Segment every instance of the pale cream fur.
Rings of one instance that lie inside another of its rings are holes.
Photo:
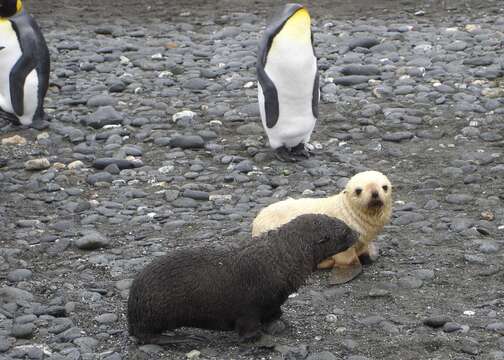
[[[378,171],[366,171],[354,175],[348,182],[344,190],[338,194],[327,198],[312,198],[288,199],[272,204],[261,210],[252,223],[252,235],[256,236],[266,231],[274,229],[286,223],[297,216],[308,213],[326,214],[344,221],[347,225],[361,234],[359,242],[348,250],[320,263],[319,268],[348,265],[359,260],[357,256],[370,252],[369,245],[383,229],[390,220],[392,207],[392,186],[388,178]],[[378,192],[378,197],[383,203],[382,207],[369,207],[373,192]],[[359,187],[362,191],[359,195],[355,192]]]

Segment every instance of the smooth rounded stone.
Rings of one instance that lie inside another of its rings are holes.
[[[471,195],[463,194],[448,194],[445,199],[447,203],[460,205],[467,204],[473,201],[474,199]]]
[[[25,169],[28,170],[32,171],[43,170],[47,169],[50,167],[50,163],[48,159],[46,158],[41,158],[39,159],[32,159],[25,162],[24,165]]]
[[[73,321],[69,318],[62,317],[60,318],[56,318],[52,321],[48,330],[49,333],[58,334],[64,331],[70,329],[73,325]]]
[[[445,48],[450,51],[461,51],[465,50],[468,46],[468,44],[464,41],[460,40],[456,40],[452,42],[447,44]]]
[[[78,327],[72,327],[56,335],[55,340],[58,342],[64,343],[71,342],[75,339],[80,338],[82,335],[82,329]]]
[[[440,205],[438,201],[433,199],[429,199],[425,205],[424,204],[424,209],[428,210],[432,210],[436,209],[440,207]]]
[[[37,316],[33,314],[29,314],[25,315],[19,316],[14,319],[14,322],[18,324],[22,324],[34,322],[37,318]]]
[[[464,257],[464,258],[467,262],[482,265],[487,265],[487,261],[484,257],[476,255],[469,254],[465,254]]]
[[[464,338],[463,340],[462,338],[462,343],[460,349],[461,352],[466,353],[470,355],[478,355],[479,353],[479,344],[475,339],[471,338]]]
[[[254,123],[247,123],[249,124],[240,125],[240,126],[236,128],[236,132],[241,135],[261,135],[265,132],[264,131],[263,127],[258,124]]]
[[[162,346],[154,344],[150,344],[146,345],[143,345],[138,347],[139,350],[148,354],[156,354],[160,353],[164,350]],[[137,358],[141,358],[143,357],[139,357]]]
[[[92,127],[96,129],[101,128],[106,125],[111,125],[122,124],[123,120],[123,115],[115,110],[113,106],[100,106],[95,112],[91,114],[85,119],[81,120],[83,125]]]
[[[115,98],[109,95],[103,94],[98,94],[100,95],[96,95],[89,98],[86,104],[89,108],[90,107],[111,106],[116,105],[117,101]]]
[[[451,321],[451,320],[448,316],[442,315],[435,315],[427,318],[423,320],[423,324],[430,327],[434,328],[438,328],[444,326],[446,323]]]
[[[346,360],[372,360],[369,358],[364,356],[358,355],[352,355],[348,357],[347,356]]]
[[[450,229],[456,232],[461,232],[468,229],[473,226],[474,222],[472,219],[464,218],[455,218],[451,220],[450,225]]]
[[[8,273],[7,278],[8,281],[13,282],[25,281],[31,279],[32,275],[31,271],[27,269],[16,269]]]
[[[17,145],[22,146],[27,144],[27,139],[18,135],[14,135],[14,136],[3,138],[1,143],[3,144],[1,145]]]
[[[253,171],[254,167],[253,165],[254,165],[252,161],[248,160],[243,160],[234,166],[233,170],[236,171],[243,173],[247,173]]]
[[[300,359],[305,359],[308,355],[308,346],[304,344],[300,344],[297,346],[279,345],[275,345],[274,350],[281,353],[283,357],[283,359],[289,359],[293,360]]]
[[[348,44],[349,51],[350,50],[352,50],[358,47],[363,48],[370,48],[380,43],[380,41],[373,37],[358,37],[360,38],[355,38],[350,40]]]
[[[17,346],[9,353],[9,357],[5,360],[18,359],[42,360],[43,360],[45,355],[43,349],[37,346],[28,345],[24,346]]]
[[[378,75],[382,72],[381,71],[378,66],[374,65],[362,65],[353,64],[345,66],[341,69],[341,73],[344,75]]]
[[[386,133],[382,136],[382,140],[386,141],[395,142],[399,142],[413,138],[414,134],[412,132],[406,131],[398,131],[400,132]]]
[[[447,333],[456,332],[454,331],[462,330],[462,325],[459,324],[455,322],[453,322],[449,321],[451,322],[446,322],[443,326],[443,331]]]
[[[208,81],[200,78],[194,78],[184,82],[182,86],[187,89],[194,90],[199,91],[197,90],[202,90],[206,89],[209,85]]]
[[[395,96],[396,95],[405,95],[410,94],[415,92],[415,88],[413,86],[409,85],[400,85],[399,87],[398,85],[394,91]]]
[[[92,352],[97,346],[99,342],[97,339],[90,337],[81,337],[73,340],[73,343],[79,347],[83,352],[88,353]]]
[[[361,75],[349,75],[347,76],[343,76],[334,78],[333,81],[334,84],[345,86],[351,86],[360,84],[365,83],[367,83],[373,77]]]
[[[209,199],[209,193],[205,191],[196,191],[198,190],[185,189],[182,195],[182,196],[187,198],[191,198],[195,200],[199,200],[208,201]]]
[[[93,231],[86,234],[74,242],[77,247],[82,250],[93,250],[101,248],[106,247],[111,244],[111,240],[98,232]]]
[[[321,351],[323,352],[314,353],[310,354],[306,359],[307,360],[337,360],[338,358],[333,354],[327,351]]]
[[[489,354],[489,360],[504,360],[504,351],[490,351]]]
[[[177,199],[171,202],[172,206],[178,208],[197,208],[199,207],[199,203],[195,200],[191,198],[183,197],[179,198],[177,198]]]
[[[20,289],[13,287],[4,286],[0,288],[0,303],[8,303],[21,301],[26,301],[30,302],[33,301],[33,295],[29,292],[25,290]]]
[[[233,38],[240,34],[241,31],[239,27],[233,26],[225,26],[220,30],[216,32],[212,35],[212,38],[216,40],[221,40],[227,38]]]
[[[34,323],[27,323],[23,324],[14,324],[11,330],[11,336],[12,336],[19,339],[27,339],[32,337],[36,327]]]
[[[465,65],[472,66],[488,66],[493,64],[494,62],[494,57],[492,56],[480,56],[478,57],[473,57],[464,59],[462,63]]]
[[[386,333],[391,334],[399,334],[400,332],[399,328],[396,325],[389,321],[384,321],[380,323],[380,326]]]
[[[435,275],[433,270],[427,269],[419,269],[413,271],[412,274],[415,278],[426,281],[431,280],[433,279]]]
[[[13,344],[14,343],[10,341],[8,337],[0,335],[0,353],[6,352],[6,351],[10,349]]]
[[[124,279],[116,282],[115,285],[116,288],[121,291],[126,290],[130,288],[133,281],[133,279]]]
[[[407,212],[402,214],[398,217],[393,220],[393,224],[402,226],[422,221],[426,218],[421,214],[413,212]]]
[[[485,254],[493,254],[498,252],[500,248],[498,244],[496,242],[490,241],[485,241],[481,243],[479,247],[479,251]]]
[[[479,135],[481,139],[487,142],[496,142],[501,140],[504,139],[504,137],[498,133],[496,132],[484,132]]]
[[[114,180],[113,175],[105,171],[104,171],[96,173],[88,175],[87,179],[86,180],[89,184],[94,185],[97,183],[102,182],[110,183]]]
[[[180,135],[182,136],[178,136],[171,138],[169,143],[171,147],[178,147],[183,149],[196,148],[203,148],[205,143],[203,138],[201,136],[195,135]]]
[[[108,166],[112,164],[116,165],[119,169],[123,170],[124,169],[132,169],[138,167],[142,165],[140,161],[136,160],[135,161],[122,159],[112,158],[99,158],[94,161],[93,166],[94,168],[99,169],[104,169]]]
[[[407,276],[403,277],[398,280],[398,284],[401,288],[406,289],[415,289],[419,288],[423,285],[423,281],[420,279],[410,276]]]
[[[102,314],[94,318],[99,323],[103,324],[107,324],[111,323],[116,322],[118,318],[116,314],[110,313],[104,313],[106,314]]]
[[[119,175],[121,170],[120,169],[118,165],[114,163],[112,163],[104,168],[104,171],[109,173],[113,175]]]
[[[486,330],[495,332],[501,335],[504,335],[504,322],[493,322],[495,323],[491,323],[486,326]]]
[[[373,315],[359,320],[360,323],[367,326],[371,326],[379,324],[383,321],[385,321],[385,318],[381,316],[377,315]]]

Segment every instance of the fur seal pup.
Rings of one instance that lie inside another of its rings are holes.
[[[5,113],[3,117],[24,125],[31,125],[36,128],[41,128],[45,126],[45,114],[43,108],[43,104],[47,91],[49,83],[50,62],[49,51],[42,33],[37,23],[24,9],[21,0],[0,0],[0,110]]]
[[[256,340],[260,335],[261,324],[277,320],[281,315],[281,306],[291,293],[295,292],[316,268],[319,262],[331,255],[346,250],[357,241],[359,235],[341,221],[324,215],[307,214],[296,218],[284,225],[240,246],[230,247],[206,247],[177,250],[153,261],[133,281],[128,300],[128,313],[129,333],[137,338],[140,343],[173,343],[169,336],[162,336],[161,332],[184,326],[218,330],[237,330],[242,340]]]
[[[325,214],[340,219],[360,234],[359,242],[355,246],[320,263],[318,267],[324,269],[333,267],[338,269],[333,272],[331,283],[338,284],[350,281],[362,271],[361,260],[373,261],[378,255],[378,250],[372,242],[390,220],[392,208],[392,186],[388,178],[383,174],[377,171],[366,171],[354,175],[348,182],[344,190],[338,194],[327,198],[312,198],[288,199],[272,204],[261,210],[254,220],[252,227],[252,235],[257,236],[262,233],[278,227],[299,215],[310,213],[316,213]]]
[[[309,151],[306,145],[309,141],[316,122],[319,116],[319,76],[317,64],[317,60],[313,46],[313,38],[310,15],[305,7],[299,4],[286,4],[280,12],[275,15],[267,27],[259,45],[258,56],[256,67],[258,82],[258,99],[262,123],[276,157],[283,161],[297,161],[295,156],[300,155],[308,157]]]

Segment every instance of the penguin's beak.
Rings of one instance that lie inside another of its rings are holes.
[[[4,49],[6,47],[0,46],[0,51]]]

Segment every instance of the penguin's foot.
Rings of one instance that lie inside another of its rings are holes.
[[[274,155],[279,161],[286,162],[297,162],[298,160],[297,158],[293,156],[289,150],[285,147],[283,146],[274,150]]]
[[[49,122],[46,120],[37,120],[39,121],[34,121],[31,125],[31,127],[37,130],[43,130],[49,127]]]
[[[312,153],[308,147],[303,143],[298,144],[298,145],[291,149],[292,153],[296,156],[301,156],[307,158],[309,158],[312,154]]]
[[[12,124],[17,126],[21,125],[20,121],[19,120],[15,115],[2,110],[1,108],[0,110],[0,118]]]

